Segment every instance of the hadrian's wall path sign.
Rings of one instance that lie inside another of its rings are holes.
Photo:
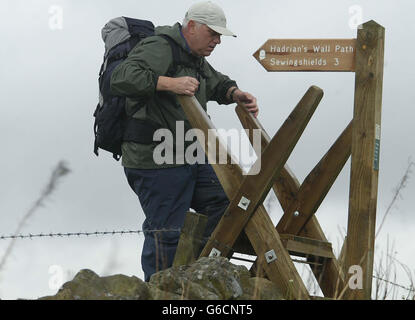
[[[254,56],[267,71],[350,71],[355,71],[356,39],[269,39],[266,43],[254,53]]]

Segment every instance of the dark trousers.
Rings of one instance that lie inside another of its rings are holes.
[[[151,275],[158,271],[171,267],[173,262],[180,235],[180,230],[183,225],[186,214],[190,207],[197,212],[209,216],[204,236],[206,240],[214,230],[228,205],[229,201],[211,165],[207,164],[196,164],[164,169],[152,169],[146,170],[125,168],[125,173],[129,184],[137,195],[145,215],[145,220],[143,224],[143,229],[145,238],[141,260],[146,282],[150,280]],[[163,229],[170,230],[175,229],[178,231],[163,231]],[[203,249],[205,242],[200,248]]]

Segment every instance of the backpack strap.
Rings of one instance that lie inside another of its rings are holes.
[[[196,65],[189,62],[184,61],[184,59],[182,59],[182,55],[181,52],[185,51],[169,36],[164,34],[160,35],[160,36],[167,40],[171,48],[172,52],[173,59],[173,63],[170,67],[167,73],[168,75],[172,76],[177,72],[177,68],[179,65],[191,68],[192,69],[196,69],[198,75],[199,75],[206,79],[207,77],[201,67]]]
[[[170,67],[167,73],[169,75],[173,76],[177,71],[177,67],[182,60],[181,57],[179,45],[170,37],[168,35],[162,34],[163,35],[159,35],[163,38],[168,42],[171,48],[172,52],[173,59],[173,63]]]

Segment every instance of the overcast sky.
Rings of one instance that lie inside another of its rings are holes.
[[[121,15],[150,20],[156,25],[169,25],[182,20],[187,9],[195,1],[77,0],[64,1],[36,0],[2,0],[0,4],[0,27],[2,31],[0,50],[0,131],[2,156],[0,160],[0,236],[12,234],[25,214],[39,196],[59,160],[65,160],[72,173],[63,178],[50,199],[25,224],[22,233],[85,232],[141,229],[143,215],[138,200],[127,184],[121,165],[104,153],[97,159],[93,153],[93,113],[98,99],[97,76],[101,64],[104,47],[100,30],[109,19]],[[360,11],[364,22],[373,19],[386,28],[385,60],[378,201],[378,224],[392,199],[394,190],[408,166],[408,158],[415,156],[414,135],[415,72],[413,62],[415,26],[413,22],[414,2],[410,0],[387,1],[375,0],[355,1],[305,0],[281,1],[217,0],[227,15],[229,29],[238,34],[237,38],[223,38],[222,43],[208,60],[218,70],[236,80],[241,88],[257,96],[260,109],[259,119],[270,135],[274,135],[310,85],[317,85],[325,91],[323,99],[288,162],[301,183],[352,118],[354,95],[354,73],[268,73],[251,55],[269,38],[356,38],[356,30],[352,28]],[[88,268],[101,275],[122,273],[143,278],[140,261],[143,235],[127,235],[84,238],[18,240],[0,275],[0,299],[33,298],[57,293],[53,285],[60,269],[65,280],[69,280],[81,269]],[[414,271],[415,265],[413,242],[415,219],[412,206],[415,186],[412,176],[389,216],[377,240],[377,254],[386,250],[386,238],[395,243],[396,257]],[[341,245],[340,237],[347,227],[347,219],[350,167],[349,161],[317,213],[320,222],[337,253]],[[209,106],[209,113],[217,128],[241,128],[233,107],[220,106],[212,102]],[[0,260],[10,241],[0,240]],[[271,212],[273,221],[277,222],[281,213],[277,207]],[[61,26],[54,18],[58,12],[62,14]],[[402,274],[399,279],[402,284],[409,283]]]

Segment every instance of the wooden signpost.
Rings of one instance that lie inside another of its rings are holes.
[[[267,134],[257,119],[241,106],[236,107],[236,111],[243,127],[248,130],[260,129],[262,152],[257,161],[261,161],[261,171],[256,175],[245,175],[219,137],[215,137],[216,144],[212,144],[212,139],[199,139],[230,201],[228,208],[203,250],[201,256],[220,256],[231,257],[236,252],[256,255],[257,259],[251,268],[251,272],[268,278],[277,284],[287,299],[307,299],[311,298],[293,263],[292,256],[304,257],[314,274],[325,297],[339,299],[370,299],[372,282],[378,173],[379,169],[380,123],[382,92],[384,36],[384,28],[373,21],[361,25],[356,39],[280,40],[274,39],[267,41],[253,56],[269,71],[347,71],[356,73],[354,117],[301,185],[285,163],[324,94],[317,86],[311,86],[272,139]],[[351,154],[352,158],[347,236],[343,249],[345,259],[337,260],[316,216],[316,212]],[[215,127],[195,97],[177,96],[191,124],[207,136]],[[275,227],[262,203],[271,187],[275,193],[284,211],[284,215]],[[362,270],[363,286],[350,286],[350,270],[356,270],[356,266]],[[226,165],[214,158],[223,151],[228,159]],[[176,258],[183,263],[190,258],[178,253]],[[187,243],[182,247],[193,248],[192,242],[183,235]],[[249,134],[250,141],[254,145],[253,136]]]
[[[347,235],[345,245],[345,264],[342,268],[347,271],[353,266],[358,266],[362,269],[363,287],[346,287],[343,293],[345,298],[358,299],[371,299],[374,250],[376,211],[378,182],[382,94],[385,29],[374,21],[368,21],[358,30],[357,39],[273,39],[269,40],[253,55],[267,71],[331,71],[335,72],[344,71],[355,72],[355,99],[353,120],[339,139],[351,141],[351,174],[349,200],[349,213]],[[309,212],[312,208],[308,204],[316,194],[316,188],[300,188],[296,201],[302,206],[304,211]],[[340,143],[333,159],[321,159],[337,168],[342,167],[349,151],[344,148],[345,143]],[[293,233],[298,232],[298,227],[293,228],[292,215],[285,214],[278,225],[285,232]],[[314,180],[319,184],[329,188],[334,181]],[[298,206],[293,205],[286,213],[290,213],[294,210],[298,210]],[[304,183],[315,177],[311,173]],[[304,209],[307,205],[311,209]]]

